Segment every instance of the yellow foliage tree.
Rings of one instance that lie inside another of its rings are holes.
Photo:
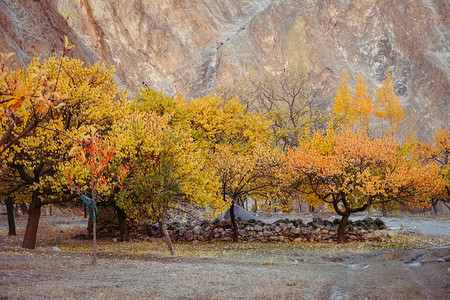
[[[175,255],[175,250],[168,235],[165,224],[170,210],[177,209],[181,204],[185,204],[212,210],[218,209],[218,201],[217,197],[218,183],[214,177],[214,173],[205,167],[208,156],[209,148],[202,147],[203,141],[195,140],[192,136],[189,116],[192,116],[187,109],[187,103],[179,95],[176,99],[164,96],[160,93],[147,89],[140,92],[134,105],[135,109],[131,115],[114,124],[110,136],[110,141],[114,144],[117,151],[115,158],[119,166],[125,161],[132,166],[123,183],[123,189],[115,196],[116,204],[131,218],[140,221],[149,219],[159,224],[165,236],[170,252]]]
[[[367,93],[367,87],[362,73],[358,76],[353,95],[352,95],[349,83],[349,74],[344,72],[340,86],[333,103],[332,114],[336,124],[341,125],[347,124],[358,127],[367,131],[373,112],[373,103],[371,95]]]
[[[256,141],[269,139],[270,134],[269,127],[271,122],[265,119],[259,114],[250,112],[245,109],[245,106],[235,99],[225,102],[219,97],[206,96],[197,98],[191,101],[189,107],[191,115],[191,121],[193,133],[193,137],[203,145],[203,147],[207,147],[214,151],[215,146],[219,144],[228,144],[233,146],[235,150],[245,150],[252,146]]]
[[[214,172],[215,176],[220,182],[220,189],[216,190],[223,200],[222,207],[229,207],[234,213],[234,205],[247,196],[258,194],[262,197],[254,197],[258,199],[271,199],[266,191],[273,191],[277,182],[274,176],[275,167],[273,163],[279,155],[278,150],[269,146],[270,130],[271,122],[265,119],[263,115],[247,111],[244,106],[236,100],[225,102],[219,98],[207,96],[193,100],[190,104],[190,108],[192,115],[192,128],[194,137],[202,147],[209,150],[211,157],[210,169]],[[236,221],[232,212],[231,216],[236,240],[237,236]]]
[[[366,85],[365,80],[362,74],[360,74],[357,80],[353,97],[355,106],[354,113],[357,125],[359,123],[361,127],[367,131],[369,126],[370,121],[372,117],[373,111],[373,103],[371,95],[367,93],[366,89],[367,89]]]
[[[391,75],[388,70],[386,73],[386,78],[383,82],[382,87],[377,87],[376,91],[376,97],[378,101],[375,111],[376,116],[387,121],[389,124],[389,128],[384,130],[384,134],[388,136],[395,136],[398,132],[400,123],[404,116],[404,112],[400,105],[401,101],[400,97],[396,96],[394,90],[394,84],[392,81]]]
[[[333,103],[332,109],[332,113],[333,117],[337,124],[349,124],[353,125],[355,123],[353,118],[354,112],[354,101],[352,97],[349,83],[350,79],[348,73],[346,72],[342,74],[342,79],[335,97]]]
[[[215,152],[212,156],[210,164],[220,182],[220,193],[224,203],[230,206],[230,215],[234,234],[233,238],[236,243],[238,240],[238,227],[234,212],[235,205],[241,201],[245,201],[247,197],[271,202],[274,195],[280,195],[279,189],[282,185],[280,180],[279,171],[282,165],[282,154],[277,148],[272,146],[267,143],[256,143],[248,152],[240,152],[233,151],[229,145],[218,145]],[[280,202],[281,198],[276,200]]]
[[[0,52],[2,60],[0,67],[0,159],[2,153],[7,149],[18,142],[22,138],[27,136],[50,114],[56,109],[63,105],[62,101],[64,97],[57,88],[61,73],[63,62],[66,56],[74,46],[69,44],[67,36],[65,36],[65,42],[62,55],[59,60],[59,64],[56,69],[58,71],[52,76],[46,72],[49,70],[41,67],[36,57],[26,70],[22,68],[15,70],[8,68],[7,63],[9,58],[16,53],[5,54]],[[67,21],[68,17],[63,17]]]
[[[15,184],[17,198],[30,203],[29,216],[23,244],[24,248],[35,248],[36,238],[41,206],[74,198],[67,187],[67,180],[62,168],[61,164],[69,159],[70,155],[69,151],[74,144],[74,140],[78,140],[89,131],[90,126],[95,125],[100,135],[108,131],[112,123],[119,118],[123,110],[120,106],[123,100],[118,97],[119,88],[115,84],[112,76],[114,69],[107,69],[105,65],[98,63],[88,66],[78,59],[65,57],[57,58],[53,57],[46,60],[42,64],[36,59],[32,60],[26,71],[21,69],[12,76],[19,82],[25,82],[24,86],[31,86],[29,103],[34,103],[34,94],[40,95],[44,90],[51,95],[49,99],[54,99],[56,94],[59,102],[56,106],[54,101],[43,107],[41,113],[34,112],[35,107],[30,108],[32,112],[26,121],[24,116],[15,126],[15,132],[26,132],[30,127],[29,134],[18,134],[8,148],[3,148],[1,158],[8,168],[7,174],[12,174],[19,179]]]
[[[7,60],[13,53],[6,55],[2,54],[2,63],[0,71],[0,131],[1,135],[0,146],[0,155],[22,138],[30,134],[46,117],[49,113],[61,104],[64,96],[60,94],[56,93],[57,78],[50,79],[45,70],[38,63],[37,58],[31,63],[27,70],[23,68],[15,70],[11,70],[6,66]]]

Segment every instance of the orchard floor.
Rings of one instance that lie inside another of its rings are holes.
[[[176,243],[177,256],[171,257],[162,241],[151,242],[137,241],[126,243],[114,243],[110,240],[100,240],[97,264],[92,266],[92,241],[71,240],[70,237],[85,230],[84,219],[80,216],[42,216],[36,251],[19,248],[27,219],[22,217],[17,220],[18,236],[8,236],[6,215],[0,215],[0,299],[334,299],[450,299],[450,236],[446,235],[426,235],[411,231],[395,232],[391,243],[314,244],[234,244],[230,243],[208,244]],[[450,215],[436,217],[424,216],[410,218],[422,222],[448,223]]]

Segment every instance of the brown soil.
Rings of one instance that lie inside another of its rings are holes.
[[[377,250],[376,246],[368,247],[364,244],[341,247],[330,245],[238,245],[232,244],[210,245],[175,244],[179,255],[170,257],[162,242],[113,243],[109,241],[101,241],[97,266],[91,264],[92,258],[89,253],[75,253],[74,249],[89,248],[90,241],[66,241],[67,236],[85,229],[74,226],[54,229],[58,222],[64,224],[82,218],[78,216],[42,217],[38,250],[24,250],[19,247],[24,224],[23,219],[19,220],[18,237],[7,237],[6,216],[0,217],[0,299],[191,299],[401,299],[450,299],[450,242],[448,238],[430,239],[429,246],[412,248],[399,246]],[[133,250],[136,244],[145,249]],[[429,239],[419,235],[419,239]]]

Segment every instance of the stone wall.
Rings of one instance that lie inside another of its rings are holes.
[[[260,221],[252,220],[246,221],[238,219],[240,241],[251,242],[318,242],[329,243],[337,241],[337,234],[339,219],[331,221],[315,217],[311,222],[305,223],[300,219],[293,220],[282,219],[270,224]],[[178,222],[172,222],[167,224],[168,233],[173,241],[189,242],[208,241],[214,242],[225,241],[233,241],[231,221],[217,219],[213,221],[205,221],[194,225]],[[377,241],[384,242],[389,240],[384,222],[380,219],[367,218],[359,221],[348,221],[345,236],[348,241]],[[120,236],[116,209],[109,206],[99,206],[99,215],[97,221],[97,238],[116,238]],[[129,234],[131,238],[142,239],[153,239],[163,237],[158,224],[140,224],[127,220]],[[88,230],[88,236],[92,237],[92,225],[89,221]]]
[[[99,212],[97,219],[97,238],[101,239],[104,238],[119,238],[120,236],[119,223],[118,218],[118,214],[114,206],[103,205],[100,202],[97,207]],[[136,237],[140,235],[139,232],[142,233],[146,231],[145,228],[146,226],[142,224],[140,225],[127,218],[127,223],[128,229],[132,231],[132,236]],[[92,238],[92,223],[89,217],[87,230],[88,235],[87,236],[88,238]]]
[[[311,222],[304,224],[302,220],[279,220],[271,224],[265,224],[264,222],[252,220],[248,221],[238,221],[239,227],[239,241],[256,242],[320,242],[329,243],[337,241],[337,232],[339,220],[330,221],[316,218]],[[232,241],[232,229],[230,221],[218,220],[211,222],[206,222],[190,227],[175,222],[168,224],[168,231],[173,241],[210,241],[214,242],[223,241]],[[384,222],[378,219],[367,218],[361,221],[349,222],[347,226],[345,236],[348,241],[377,241],[384,242],[389,240],[387,233],[382,229],[386,229]],[[158,224],[148,226],[148,236],[155,238],[162,237]]]

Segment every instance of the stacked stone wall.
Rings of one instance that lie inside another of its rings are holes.
[[[277,242],[281,243],[290,242],[321,242],[328,243],[335,242],[337,239],[339,220],[330,221],[317,218],[306,224],[301,220],[279,220],[271,224],[267,224],[261,221],[238,221],[239,229],[239,240],[249,242]],[[193,226],[188,226],[177,223],[172,223],[168,224],[168,231],[173,241],[209,241],[213,242],[224,241],[232,241],[233,230],[230,221],[215,221],[213,222],[206,222]],[[385,225],[383,220],[367,218],[363,220],[354,222],[349,222],[346,229],[345,236],[348,241],[387,241],[388,238]],[[161,237],[159,226],[155,224],[148,227],[148,236],[156,238]]]
[[[305,223],[300,219],[293,220],[281,219],[273,223],[268,224],[262,221],[253,220],[245,221],[238,219],[239,233],[239,242],[275,242],[279,243],[294,242],[318,242],[329,243],[337,241],[337,235],[339,219],[331,221],[315,217],[311,222]],[[223,241],[232,241],[233,237],[231,221],[217,219],[213,221],[207,221],[194,225],[177,222],[172,222],[167,224],[168,233],[173,241],[187,242],[206,241],[216,242]],[[356,222],[349,221],[346,228],[345,235],[347,241],[388,241],[389,239],[384,222],[380,219],[367,218]],[[116,210],[112,207],[100,207],[97,222],[97,237],[102,238],[116,238],[120,237]],[[158,224],[138,224],[127,220],[130,238],[145,239],[161,238],[162,234]],[[89,221],[88,230],[88,236],[92,236],[92,225]]]

